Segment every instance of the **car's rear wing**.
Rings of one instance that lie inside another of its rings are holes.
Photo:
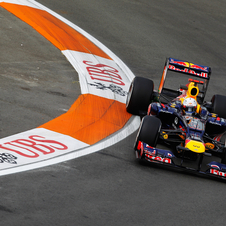
[[[187,62],[179,60],[177,60],[173,58],[169,58],[169,64],[168,69],[170,70],[179,72],[188,74],[193,76],[200,77],[205,79],[209,79],[210,77],[210,73],[211,71],[210,67],[200,65]]]
[[[172,58],[167,58],[165,64],[163,72],[158,91],[159,94],[166,94],[166,93],[173,97],[177,95],[177,91],[166,88],[164,88],[164,84],[166,79],[166,77],[168,70],[170,71],[182,73],[187,75],[196,77],[197,79],[204,80],[204,83],[202,83],[203,87],[200,91],[200,97],[201,101],[203,101],[206,93],[211,73],[211,68],[206,66],[190,63],[186,61],[179,60]]]

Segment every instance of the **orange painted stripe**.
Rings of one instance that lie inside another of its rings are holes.
[[[120,129],[124,126],[131,116],[128,112],[127,114],[125,104],[121,103],[117,101],[104,98],[89,94],[80,95],[76,101],[71,107],[68,112],[49,122],[39,127],[47,129],[63,134],[68,135],[74,138],[91,145],[105,138]]]
[[[38,9],[26,6],[8,3],[2,2],[0,5],[1,6],[31,26],[48,40],[60,50],[73,50],[86,53],[90,53],[104,58],[111,59],[108,55],[88,39],[84,36],[65,23],[43,10]]]

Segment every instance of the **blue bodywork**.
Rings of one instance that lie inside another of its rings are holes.
[[[161,143],[169,145],[172,147],[172,143],[175,148],[173,151],[165,149],[161,149],[157,147],[152,147],[143,142],[139,141],[136,152],[137,158],[141,158],[147,161],[172,166],[178,168],[192,170],[199,173],[206,174],[226,179],[226,164],[224,164],[214,161],[207,163],[205,167],[202,166],[203,160],[206,157],[209,161],[211,156],[216,156],[220,158],[223,152],[224,147],[218,141],[214,141],[214,137],[220,132],[224,132],[226,129],[226,123],[225,119],[219,117],[215,114],[209,113],[205,108],[201,113],[190,116],[183,115],[181,104],[176,101],[168,105],[155,102],[150,104],[148,112],[149,115],[159,118],[161,120],[162,124],[159,140]],[[183,147],[186,139],[196,140],[205,143],[203,144],[210,142],[214,144],[214,148],[210,150],[210,148],[206,150],[206,152],[199,154],[195,153]],[[197,167],[193,167],[189,166],[189,161],[197,162]],[[209,138],[206,133],[207,129],[210,136]]]

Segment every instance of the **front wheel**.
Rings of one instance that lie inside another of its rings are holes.
[[[152,80],[146,78],[140,77],[135,77],[130,86],[129,91],[127,97],[126,104],[126,108],[127,112],[128,112],[135,115],[140,115],[140,112],[145,112],[146,114],[149,105],[151,101],[154,87],[154,84]]]
[[[218,115],[218,116],[226,119],[226,96],[220,95],[219,96],[218,94],[213,96],[211,101],[212,103],[212,112]]]
[[[161,127],[161,123],[160,119],[153,116],[149,116],[147,115],[142,119],[134,145],[134,149],[137,150],[137,148],[139,141],[143,142],[149,145],[150,146],[155,147],[157,143],[157,141],[159,137]]]

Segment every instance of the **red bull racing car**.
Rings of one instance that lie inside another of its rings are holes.
[[[226,179],[226,96],[215,94],[210,101],[204,101],[211,74],[211,68],[206,66],[195,64],[172,58],[167,58],[158,90],[159,91],[155,91],[153,81],[146,78],[139,77],[135,77],[131,84],[127,97],[126,106],[127,111],[132,114],[141,116],[142,120],[137,135],[134,146],[136,157],[140,159],[170,166],[199,173],[218,177]]]

